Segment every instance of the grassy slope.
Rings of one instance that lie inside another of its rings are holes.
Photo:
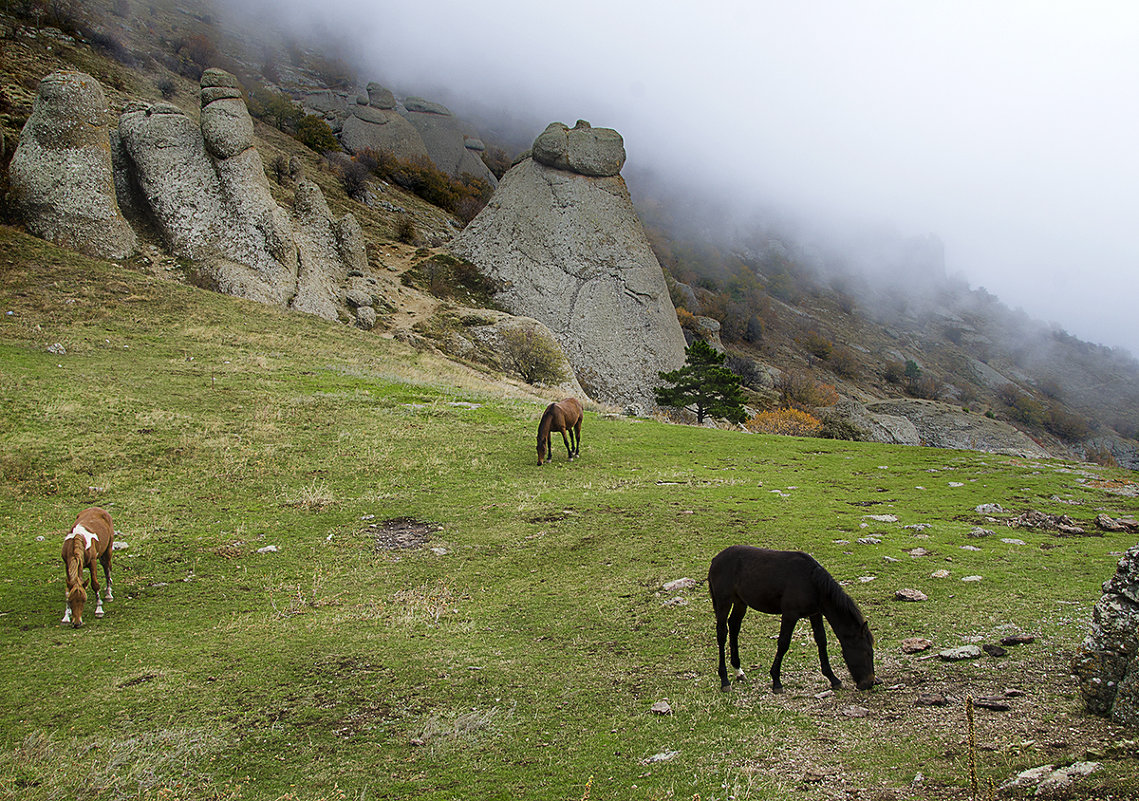
[[[800,788],[805,799],[861,787],[893,797],[968,797],[961,697],[1021,685],[1030,693],[1013,716],[980,716],[981,775],[1000,781],[1019,769],[1081,756],[1086,745],[1109,746],[1121,733],[1081,713],[1065,660],[1084,634],[1089,610],[1128,537],[1065,539],[1016,530],[1024,547],[984,539],[981,553],[960,550],[983,502],[1094,517],[1093,509],[1134,513],[1139,503],[1093,489],[1059,463],[1029,464],[978,454],[748,435],[586,415],[581,462],[536,468],[533,433],[542,403],[380,337],[89,261],[5,229],[0,234],[0,797],[279,798],[562,798],[763,797]],[[763,686],[777,622],[753,613],[744,624],[743,659],[757,681],[725,696],[718,692],[712,622],[702,576],[718,549],[740,541],[811,551],[849,586],[879,638],[879,672],[892,689],[814,699],[825,687],[802,626],[783,670],[788,694],[776,699]],[[109,507],[128,549],[115,554],[116,599],[82,630],[63,629],[59,541],[80,508],[93,502]],[[940,648],[1015,630],[1042,638],[1001,661],[951,665],[899,655],[900,639],[924,634]],[[371,524],[404,515],[438,524],[427,549],[377,551]],[[1087,787],[1124,796],[1139,783],[1136,760],[1113,756]],[[661,583],[686,575],[702,581],[686,606],[664,606]],[[942,711],[912,705],[919,689],[950,689],[958,701]],[[892,598],[897,587],[923,588],[929,603],[901,605]],[[649,705],[667,697],[675,714],[650,716]],[[676,750],[668,763],[641,764],[651,754]],[[847,718],[841,710],[857,702],[871,717]],[[863,515],[889,512],[899,523],[868,522]],[[928,540],[900,526],[929,522]],[[920,544],[933,554],[916,560],[903,552]],[[907,789],[918,770],[927,777],[924,789]],[[1084,502],[1083,507],[1056,504],[1054,495]],[[825,778],[800,784],[810,768]]]

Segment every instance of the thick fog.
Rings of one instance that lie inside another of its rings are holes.
[[[538,133],[548,121],[587,120],[623,133],[629,164],[694,181],[735,208],[774,204],[822,221],[893,226],[902,236],[935,234],[944,242],[948,272],[1082,338],[1139,351],[1139,154],[1139,4],[1120,2],[1026,2],[818,0],[798,3],[771,0],[691,3],[581,0],[574,3],[337,0],[250,0],[242,5],[270,18],[289,19],[304,34],[329,36],[365,80],[377,80],[400,94],[422,94],[461,111],[468,104]]]

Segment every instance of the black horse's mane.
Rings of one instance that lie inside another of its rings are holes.
[[[833,607],[842,614],[849,617],[857,623],[864,623],[864,617],[855,602],[821,564],[815,561],[811,571],[811,581],[824,599]]]

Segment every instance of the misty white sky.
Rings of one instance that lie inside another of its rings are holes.
[[[373,79],[404,95],[446,85],[455,99],[470,96],[482,107],[508,109],[515,118],[535,119],[535,136],[548,121],[584,119],[622,132],[630,163],[697,177],[718,193],[787,205],[827,219],[891,224],[905,235],[936,234],[945,242],[948,271],[1045,321],[1054,321],[1079,337],[1139,352],[1139,140],[1139,2],[971,0],[773,0],[692,2],[595,0],[561,3],[455,0],[272,0],[273,17],[288,13],[309,32],[324,27],[345,38],[345,51],[366,59]]]

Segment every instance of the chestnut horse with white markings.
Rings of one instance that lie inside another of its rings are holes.
[[[83,626],[82,615],[87,598],[87,580],[82,576],[85,569],[90,569],[90,583],[97,601],[95,616],[103,617],[102,602],[113,600],[110,567],[113,546],[114,530],[111,518],[108,512],[98,507],[90,507],[80,512],[73,527],[64,540],[62,554],[66,572],[66,607],[61,623],[68,623],[77,628]],[[97,577],[97,563],[101,564],[106,582],[105,595],[100,598]]]
[[[552,460],[551,445],[551,436],[553,431],[561,432],[567,451],[568,457],[571,461],[579,455],[580,432],[583,416],[582,404],[575,398],[570,397],[549,405],[541,418],[537,439],[538,466]]]

